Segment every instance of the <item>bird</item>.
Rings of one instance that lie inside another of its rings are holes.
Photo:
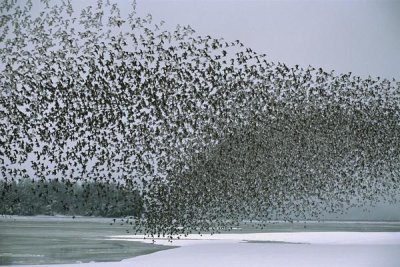
[[[42,16],[28,34],[16,30],[17,38],[5,37],[15,53],[7,53],[3,56],[5,65],[0,77],[0,160],[1,202],[11,208],[24,201],[22,196],[12,197],[23,191],[25,179],[36,200],[47,203],[63,194],[66,198],[58,208],[72,215],[97,214],[113,217],[123,213],[133,217],[118,223],[127,224],[152,236],[167,236],[231,228],[234,223],[246,220],[266,222],[274,215],[292,221],[293,214],[320,214],[324,212],[342,211],[353,197],[374,201],[379,195],[392,193],[399,181],[399,82],[386,80],[381,77],[364,79],[311,66],[305,68],[269,61],[265,54],[259,54],[239,40],[230,41],[208,35],[197,37],[189,27],[180,27],[173,32],[131,13],[133,20],[118,15],[110,26],[99,23],[97,18],[85,17],[72,19],[73,28],[65,28],[66,18],[59,18],[61,24],[52,24],[54,10],[50,7],[43,11],[50,16]],[[33,49],[20,51],[22,41]],[[31,21],[28,12],[21,15],[22,20]],[[136,206],[134,215],[130,206]],[[116,225],[115,217],[110,224]],[[74,29],[87,29],[79,32]]]

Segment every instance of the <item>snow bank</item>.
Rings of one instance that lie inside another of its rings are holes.
[[[295,232],[291,233],[266,233],[222,234],[204,234],[200,235],[196,234],[192,234],[187,236],[174,236],[172,243],[166,238],[155,238],[155,243],[163,245],[184,246],[213,241],[230,241],[235,243],[244,241],[271,242],[299,243],[312,244],[338,244],[369,245],[376,245],[385,244],[400,245],[400,232]],[[112,236],[111,240],[139,241],[149,243],[153,243],[153,238],[146,238],[142,235],[122,235],[120,236]]]

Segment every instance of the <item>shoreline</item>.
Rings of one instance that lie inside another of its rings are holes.
[[[358,221],[322,222],[315,221],[297,222],[284,222],[280,221],[270,222],[263,231],[244,223],[237,227],[233,231],[216,234],[191,234],[187,236],[173,236],[172,242],[166,238],[154,238],[138,235],[133,235],[118,223],[111,226],[109,223],[112,218],[81,217],[59,216],[0,216],[0,240],[3,246],[0,246],[0,265],[4,266],[79,267],[92,267],[115,266],[124,267],[147,266],[195,266],[194,263],[201,262],[203,266],[270,266],[264,262],[268,257],[271,266],[291,267],[284,260],[289,259],[294,262],[302,261],[307,258],[308,264],[303,267],[327,265],[321,262],[330,262],[345,255],[351,260],[351,264],[331,265],[341,267],[345,266],[360,267],[371,266],[359,263],[364,258],[368,258],[372,255],[377,259],[387,259],[397,263],[400,262],[400,222],[362,222]],[[398,265],[388,265],[384,262],[377,262],[372,266],[386,267],[398,267]],[[233,257],[243,265],[236,265],[228,260]],[[315,261],[311,255],[320,255]],[[237,251],[237,255],[232,255],[231,251]],[[256,265],[263,261],[265,265]],[[198,254],[202,255],[200,260]]]
[[[156,244],[174,245],[178,247],[122,260],[117,262],[97,262],[66,264],[32,265],[18,265],[22,267],[101,267],[105,266],[126,267],[133,267],[172,266],[176,267],[187,266],[251,266],[314,267],[320,266],[339,267],[345,266],[360,267],[370,266],[389,267],[397,267],[400,260],[400,232],[297,232],[295,233],[264,233],[242,234],[194,235],[170,242],[166,239],[156,239]],[[151,242],[151,239],[143,239],[143,236],[109,236],[115,240]]]
[[[61,214],[47,215],[40,214],[36,215],[18,215],[0,214],[0,221],[5,220],[19,219],[26,220],[54,220],[61,220],[76,221],[83,220],[87,221],[106,222],[113,221],[111,220],[115,219],[127,218],[131,216],[121,217],[98,217],[94,216],[72,215],[65,215]],[[313,224],[336,223],[342,223],[347,224],[351,223],[376,224],[382,223],[389,224],[400,224],[400,220],[369,220],[361,219],[363,220],[345,219],[340,220],[336,219],[314,219],[310,220],[269,220],[264,223],[271,224],[276,224],[280,223],[291,224]],[[257,224],[262,222],[253,220],[252,222],[244,219],[243,223],[250,224]]]

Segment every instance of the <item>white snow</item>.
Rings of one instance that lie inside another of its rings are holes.
[[[179,248],[162,251],[121,261],[122,262],[104,263],[66,264],[61,267],[101,267],[105,266],[130,267],[141,266],[145,267],[160,266],[189,267],[226,266],[232,267],[239,266],[251,266],[292,267],[388,267],[400,267],[400,232],[297,232],[295,233],[260,233],[236,234],[193,235],[173,241],[172,245],[180,246]],[[143,236],[113,236],[113,240],[130,240],[148,242],[152,242],[152,239],[143,239]],[[166,239],[157,239],[155,243],[171,245]],[[55,265],[40,265],[44,267],[59,266]]]
[[[195,234],[188,235],[187,237],[181,236],[177,240],[177,236],[174,236],[173,242],[169,242],[167,238],[155,238],[155,244],[178,246],[184,246],[196,244],[215,243],[215,241],[232,242],[236,243],[246,241],[263,241],[278,242],[333,245],[331,244],[344,245],[396,245],[400,245],[400,232],[295,232],[289,233],[253,233],[221,234],[205,234],[201,235]],[[139,241],[148,243],[152,243],[153,239],[147,237],[145,240],[143,235],[122,235],[120,236],[112,236],[112,240],[122,240]]]

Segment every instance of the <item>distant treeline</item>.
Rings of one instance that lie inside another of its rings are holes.
[[[109,217],[117,217],[139,215],[142,211],[142,203],[139,192],[131,187],[121,185],[113,183],[89,182],[77,183],[73,183],[57,180],[43,181],[25,179],[18,181],[0,181],[0,214],[19,215],[53,215],[57,214],[70,215],[96,216]]]

